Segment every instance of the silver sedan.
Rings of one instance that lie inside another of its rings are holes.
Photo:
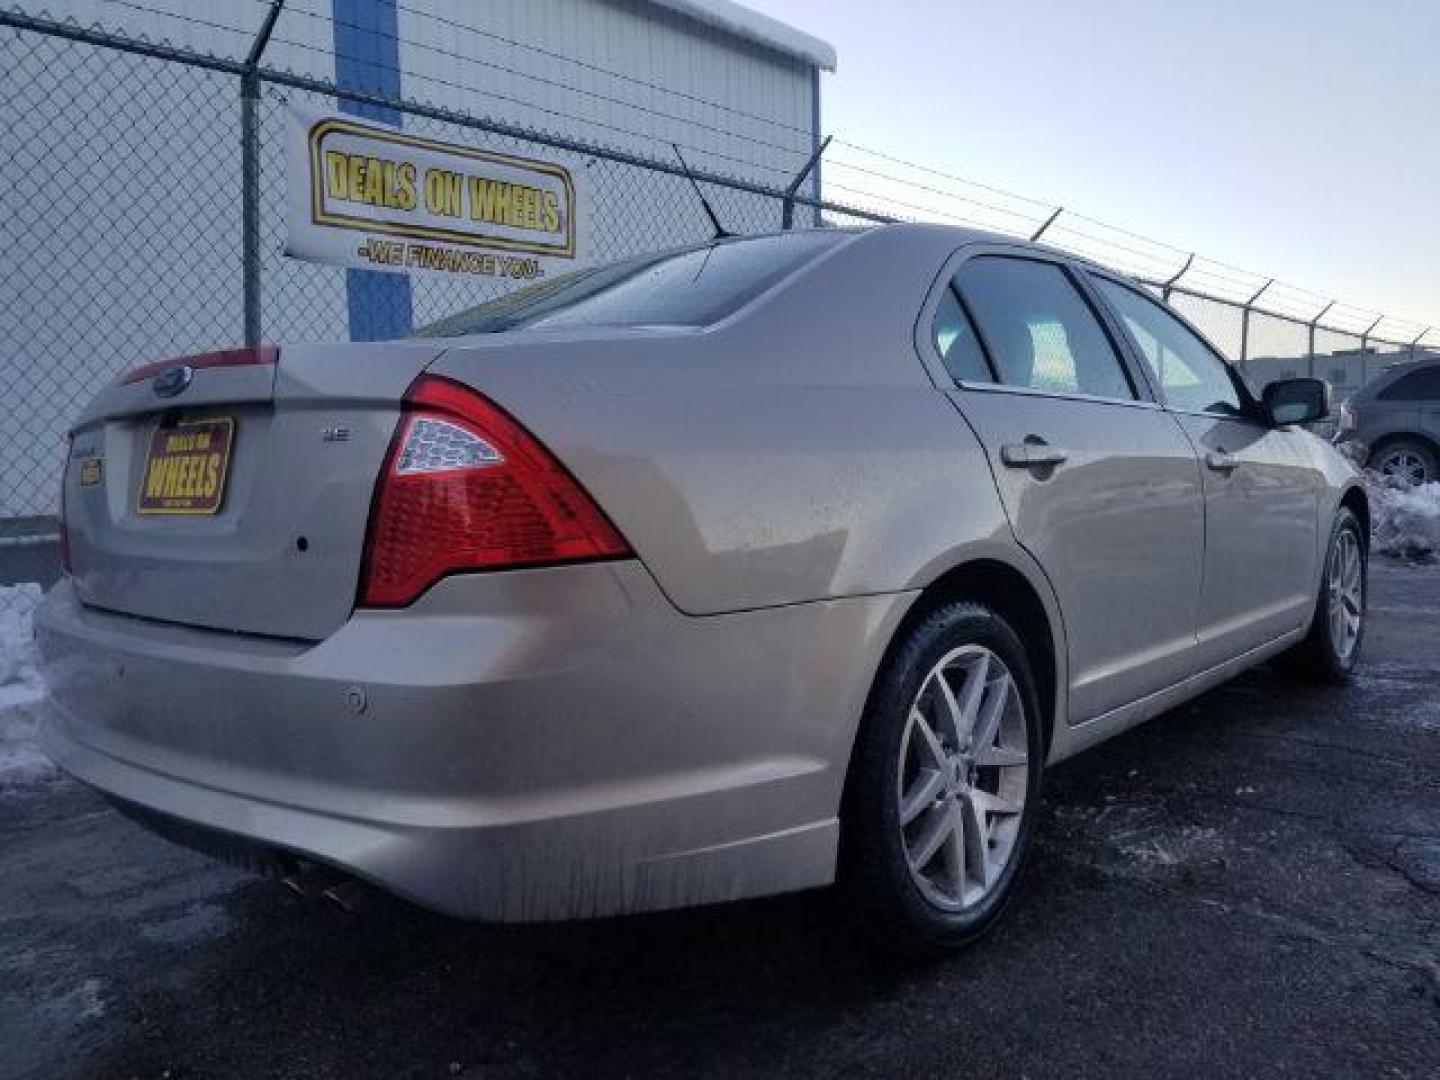
[[[1323,679],[1346,679],[1358,661],[1364,629],[1369,509],[1353,467],[1300,425],[1329,411],[1323,382],[1275,382],[1258,401],[1196,330],[1136,283],[1053,250],[953,228],[907,225],[732,239],[566,275],[456,315],[410,341],[234,350],[140,367],[101,392],[72,429],[63,500],[69,573],[44,602],[36,630],[53,692],[44,745],[62,766],[168,837],[284,874],[327,867],[457,916],[513,921],[585,917],[723,901],[840,883],[872,930],[918,948],[955,947],[991,925],[1011,893],[1032,835],[1045,768],[1275,655]]]

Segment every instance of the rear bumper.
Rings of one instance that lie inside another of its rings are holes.
[[[853,733],[874,668],[910,596],[864,597],[703,618],[678,614],[638,562],[450,578],[404,612],[359,612],[328,640],[308,645],[159,624],[84,608],[63,581],[37,612],[36,633],[52,695],[42,741],[59,766],[110,795],[188,822],[336,866],[434,909],[467,917],[515,921],[591,916],[713,902],[825,884],[833,878],[839,798]]]

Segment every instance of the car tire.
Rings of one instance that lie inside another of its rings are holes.
[[[868,701],[852,762],[842,814],[841,887],[862,929],[883,952],[911,958],[952,952],[974,940],[994,924],[1013,892],[1032,838],[1043,773],[1045,748],[1044,727],[1030,664],[1020,639],[1002,617],[982,605],[954,601],[924,615],[908,629],[887,656]],[[932,854],[927,854],[938,833],[947,833]]]
[[[1440,463],[1434,450],[1429,444],[1416,439],[1402,438],[1384,441],[1370,454],[1368,468],[1388,478],[1394,478],[1411,485],[1433,482],[1440,478]]]
[[[1335,518],[1327,547],[1317,600],[1308,635],[1286,657],[1290,671],[1314,681],[1335,684],[1349,681],[1356,670],[1363,646],[1368,598],[1368,543],[1359,520],[1349,508],[1341,507]]]

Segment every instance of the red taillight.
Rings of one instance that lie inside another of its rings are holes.
[[[442,377],[421,376],[411,387],[377,487],[366,544],[359,599],[362,605],[389,607],[409,604],[441,577],[451,573],[629,556],[628,544],[575,479],[534,437],[483,395]]]
[[[258,346],[210,352],[145,364],[126,373],[120,379],[120,384],[129,384],[153,377],[172,368],[184,366],[197,370],[209,368],[277,364],[280,347],[273,345]]]

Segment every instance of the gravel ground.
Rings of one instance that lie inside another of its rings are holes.
[[[1352,688],[1307,691],[1261,670],[1052,771],[1035,860],[1003,926],[960,958],[909,972],[883,966],[854,947],[823,893],[661,916],[533,929],[455,924],[382,898],[355,915],[173,849],[132,826],[75,783],[43,777],[0,793],[0,1077],[432,1077],[830,1075],[1038,1077],[1437,1077],[1440,1060],[1440,569],[1377,565],[1365,673]]]

